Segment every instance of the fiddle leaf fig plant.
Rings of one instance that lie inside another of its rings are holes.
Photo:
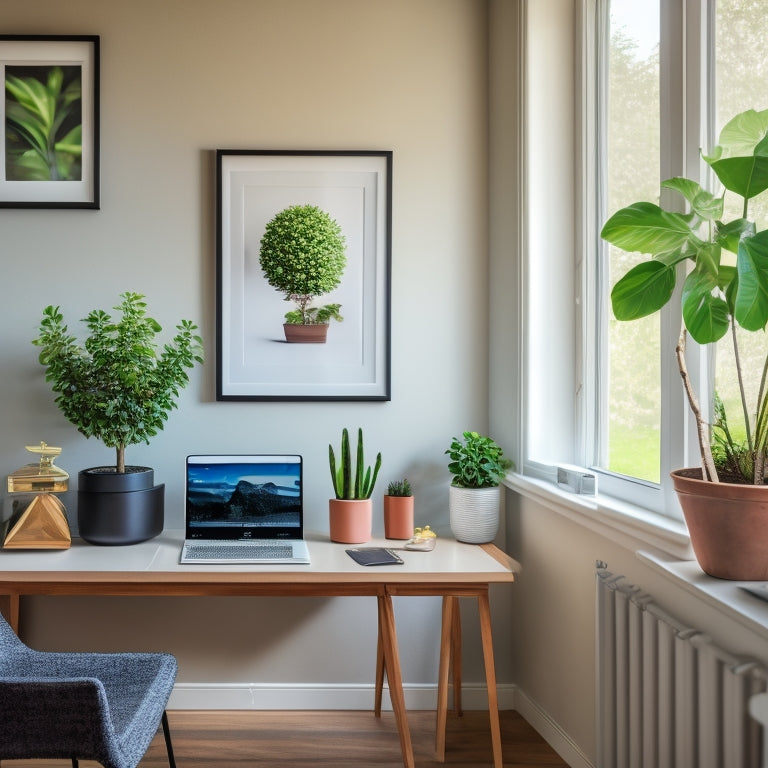
[[[125,448],[129,445],[146,442],[161,430],[181,390],[189,381],[186,370],[203,361],[202,338],[196,334],[197,326],[187,319],[176,325],[177,334],[158,352],[153,339],[162,327],[146,313],[146,305],[141,294],[127,292],[120,295],[121,303],[114,308],[122,314],[116,321],[104,310],[93,310],[83,321],[91,333],[81,345],[69,331],[59,307],[49,306],[44,309],[38,336],[32,343],[40,348],[39,360],[46,370],[45,377],[57,395],[55,401],[65,417],[86,437],[95,437],[116,451],[116,471],[125,473]]]
[[[675,353],[689,405],[697,424],[704,479],[719,481],[718,468],[713,457],[710,427],[714,428],[718,456],[731,454],[730,467],[742,467],[736,476],[728,472],[730,482],[764,483],[768,432],[768,401],[766,388],[767,358],[759,374],[761,383],[756,404],[747,403],[735,327],[750,331],[764,331],[768,322],[768,230],[759,230],[755,221],[749,218],[749,203],[768,189],[768,111],[749,110],[736,116],[723,127],[717,147],[703,157],[724,188],[721,196],[711,194],[694,181],[678,177],[662,182],[662,187],[679,193],[686,201],[687,213],[667,210],[651,202],[637,202],[616,212],[606,221],[601,234],[606,241],[625,251],[646,254],[649,258],[628,271],[613,287],[611,299],[614,316],[621,321],[635,320],[658,311],[671,300],[683,264],[687,266],[681,293],[683,327]],[[736,362],[734,373],[738,380],[747,442],[739,445],[730,434],[722,404],[718,401],[715,424],[707,425],[697,396],[691,385],[685,361],[686,334],[702,345],[716,342],[731,332]],[[742,198],[738,216],[729,221],[723,221],[725,196],[728,192]]]
[[[342,321],[339,303],[314,308],[311,304],[316,297],[330,292],[338,286],[346,265],[345,240],[339,225],[328,213],[313,205],[293,205],[279,212],[267,224],[260,242],[260,265],[269,284],[285,295],[286,300],[294,302],[298,307],[285,315],[286,323],[304,325],[326,323],[331,319]]]

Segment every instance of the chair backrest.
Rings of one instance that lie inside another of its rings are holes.
[[[0,613],[0,657],[13,652],[18,652],[28,648],[22,643],[4,617]]]

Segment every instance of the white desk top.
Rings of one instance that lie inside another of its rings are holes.
[[[451,538],[439,538],[433,552],[402,551],[403,542],[376,538],[362,545],[349,545],[330,542],[326,534],[306,534],[311,560],[310,565],[182,565],[178,562],[183,536],[182,530],[164,530],[159,536],[146,542],[128,546],[95,546],[75,538],[70,549],[62,550],[0,550],[0,583],[40,581],[53,578],[71,582],[84,574],[118,575],[125,580],[137,577],[151,580],[155,577],[169,581],[222,576],[235,573],[250,581],[282,579],[290,581],[304,577],[311,581],[352,581],[357,578],[367,582],[430,582],[459,581],[478,583],[510,582],[520,569],[519,564],[492,545],[476,545],[460,543]],[[381,546],[397,549],[405,565],[363,567],[357,564],[344,551],[355,546]]]

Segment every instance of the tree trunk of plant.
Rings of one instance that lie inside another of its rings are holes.
[[[119,473],[125,473],[125,444],[122,444],[116,447],[116,471]]]
[[[700,452],[701,457],[703,478],[715,482],[720,482],[712,455],[710,441],[709,426],[703,419],[699,403],[691,384],[685,359],[686,331],[683,327],[676,348],[676,356],[679,370],[689,405],[695,419]]]

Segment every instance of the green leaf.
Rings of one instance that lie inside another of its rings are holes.
[[[692,337],[697,343],[705,344],[717,341],[725,335],[729,327],[729,318],[728,307],[724,299],[719,295],[717,274],[705,269],[695,269],[686,278],[683,289],[682,309],[685,325]]]
[[[615,284],[611,293],[612,308],[616,319],[623,321],[634,320],[655,313],[668,302],[674,290],[676,279],[675,268],[656,261],[648,261],[635,266]]]
[[[728,158],[714,162],[710,165],[725,188],[739,195],[745,199],[749,199],[768,189],[768,156]]]
[[[737,321],[744,328],[751,331],[763,329],[768,321],[768,229],[744,240],[740,242],[737,259],[738,283],[734,313]]]
[[[743,218],[739,218],[725,224],[718,223],[715,235],[715,240],[718,245],[737,255],[740,240],[746,236],[750,236],[755,234],[755,226],[753,222]]]
[[[705,161],[711,166],[725,188],[748,200],[768,188],[768,110],[760,111],[748,110],[736,116],[725,126],[721,132],[719,145],[708,155],[703,156]]]
[[[693,235],[684,217],[679,214],[665,211],[653,203],[639,202],[617,211],[604,225],[601,234],[604,239],[623,250],[652,254],[660,254],[680,248]]]
[[[675,177],[664,181],[660,186],[679,192],[689,202],[694,213],[702,219],[707,220],[713,220],[722,217],[724,204],[723,197],[716,197],[701,187],[698,183],[691,180],[679,177]]]

